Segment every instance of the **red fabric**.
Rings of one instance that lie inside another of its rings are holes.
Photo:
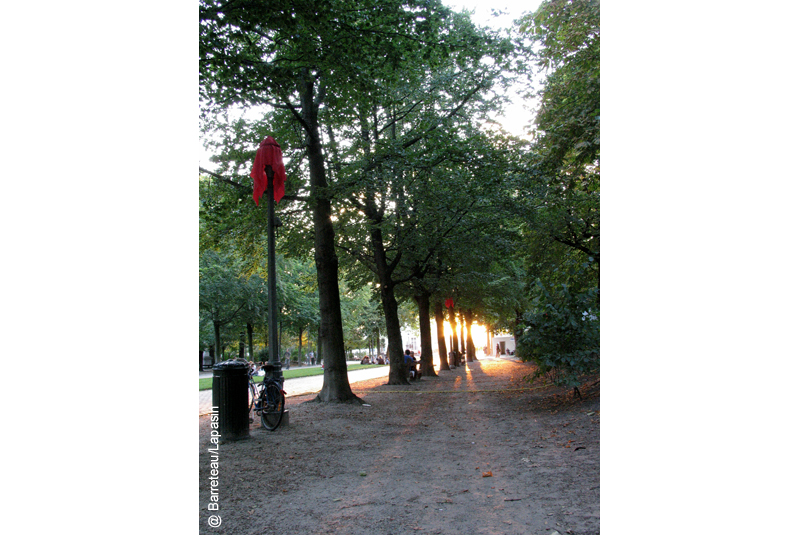
[[[445,302],[445,307],[448,308],[452,308],[454,307],[454,303],[453,299],[447,299]]]
[[[274,198],[277,204],[284,196],[286,175],[280,147],[272,136],[267,136],[261,143],[256,155],[251,174],[253,181],[253,198],[257,206],[260,199],[268,187],[267,176],[265,169],[265,165],[270,165],[274,173],[273,179],[274,193]]]

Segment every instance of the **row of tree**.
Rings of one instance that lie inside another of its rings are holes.
[[[234,347],[238,356],[265,361],[268,344],[268,311],[266,267],[262,264],[250,269],[234,248],[208,248],[201,253],[199,267],[200,349],[209,351],[213,363],[224,358],[226,347]],[[317,347],[316,335],[319,323],[318,299],[313,267],[308,261],[279,256],[277,260],[278,320],[280,339],[279,346],[290,351],[292,358],[302,360],[303,355]],[[371,293],[367,287],[356,291],[344,289],[341,298],[343,308],[343,326],[347,348],[375,347],[379,351],[381,327],[379,310],[371,300]]]
[[[200,1],[200,63],[201,125],[219,169],[201,174],[201,246],[206,249],[234,248],[247,263],[263,262],[266,210],[258,210],[249,199],[252,183],[248,177],[256,146],[268,134],[278,139],[288,160],[285,202],[281,203],[280,249],[290,256],[315,260],[319,347],[327,362],[320,401],[354,401],[346,373],[342,288],[370,288],[380,304],[390,366],[389,384],[405,383],[399,302],[415,303],[420,321],[423,373],[433,374],[430,315],[443,325],[445,299],[455,301],[450,316],[461,315],[469,328],[474,319],[516,333],[522,356],[536,360],[542,372],[564,380],[597,366],[600,351],[592,336],[599,322],[599,3],[587,0],[551,0],[521,20],[516,32],[499,33],[474,26],[467,13],[454,13],[436,0]],[[536,61],[547,76],[533,144],[487,126],[506,101],[506,88],[534,75]],[[579,349],[549,348],[541,337],[567,338]],[[537,54],[531,53],[530,39],[539,43]],[[465,353],[475,357],[468,341]]]

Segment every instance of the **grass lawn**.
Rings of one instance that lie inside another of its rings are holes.
[[[323,369],[318,367],[312,367],[310,368],[301,368],[285,370],[282,370],[284,379],[289,379],[293,378],[320,375],[324,373]],[[212,388],[213,377],[199,378],[199,391],[207,390]],[[381,365],[368,365],[354,364],[347,367],[348,371],[358,370],[379,367]],[[263,381],[263,377],[257,376],[253,378],[255,382],[259,382]]]

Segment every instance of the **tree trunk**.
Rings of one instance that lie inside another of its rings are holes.
[[[301,92],[302,116],[304,125],[310,176],[310,194],[314,225],[315,260],[319,294],[320,326],[320,339],[319,350],[325,359],[325,365],[322,388],[315,400],[321,402],[362,402],[351,390],[348,378],[344,344],[338,278],[338,260],[335,250],[335,239],[332,218],[332,211],[325,174],[324,160],[320,138],[318,116],[319,102],[315,101],[314,80],[304,80]]]
[[[467,334],[466,341],[467,361],[472,362],[476,361],[476,353],[473,339],[472,338],[471,328],[473,320],[473,314],[471,309],[467,309],[464,315],[464,322],[466,325],[466,330]]]
[[[381,227],[383,216],[383,208],[379,209],[375,201],[375,196],[368,192],[364,200],[363,209],[366,216],[372,224],[370,232],[370,246],[373,252],[375,271],[378,277],[381,293],[381,301],[386,326],[387,346],[387,354],[390,367],[387,385],[400,385],[409,384],[404,358],[402,343],[402,337],[392,277],[392,273],[399,262],[403,251],[398,251],[394,259],[389,261],[386,254]],[[362,141],[362,147],[366,156],[370,157],[370,141],[369,122],[367,118],[369,111],[365,106],[360,106],[358,110]]]
[[[519,339],[522,335],[523,319],[523,315],[522,311],[516,311],[515,324],[513,330],[513,335],[515,343],[515,348],[518,347]]]
[[[309,351],[312,355],[313,360],[313,364],[318,364],[317,359],[317,352],[313,342],[314,338],[313,337],[313,330],[310,326],[308,332],[309,344],[308,342]]]
[[[302,365],[303,361],[304,361],[302,351],[303,344],[302,340],[303,336],[304,328],[301,327],[299,330],[299,336],[298,357],[298,365]]]
[[[249,353],[249,360],[255,361],[255,357],[253,339],[253,326],[251,323],[247,323],[246,328],[247,326],[247,337]]]
[[[420,376],[430,376],[437,377],[433,363],[431,333],[429,312],[430,310],[430,293],[422,292],[420,296],[415,296],[419,311],[419,316],[421,353],[420,362]]]
[[[317,364],[322,365],[323,363],[322,343],[319,329],[318,328],[317,345]]]
[[[452,337],[451,349],[454,353],[453,365],[456,367],[460,366],[459,357],[458,330],[456,314],[455,307],[450,308],[449,321],[451,327]]]
[[[212,358],[212,365],[216,363],[216,359],[221,358],[222,353],[220,329],[221,329],[222,322],[218,320],[213,320],[214,327],[215,347],[215,354]]]
[[[371,237],[371,243],[375,259],[376,268],[380,285],[382,306],[386,323],[387,339],[387,353],[390,365],[388,380],[388,385],[399,385],[410,384],[405,372],[404,355],[402,344],[401,328],[398,315],[398,306],[394,291],[394,284],[391,278],[391,268],[388,264],[380,227],[375,227],[370,231]]]
[[[239,340],[238,355],[239,359],[240,359],[244,360],[245,350],[245,334],[242,330],[239,333]]]
[[[389,285],[381,284],[381,294],[387,332],[387,354],[389,358],[390,368],[388,380],[388,385],[395,385],[410,384],[405,372],[404,357],[404,352],[402,346],[402,336],[398,313],[398,308],[396,299],[394,293],[394,285]]]
[[[450,370],[447,359],[447,350],[444,331],[444,314],[440,298],[437,299],[435,305],[434,305],[438,347],[440,363],[440,370]]]
[[[460,322],[460,329],[461,345],[460,350],[461,348],[460,354],[463,360],[461,361],[464,362],[466,358],[467,349],[466,346],[465,327],[464,324],[465,324],[463,312],[462,310],[459,310]]]

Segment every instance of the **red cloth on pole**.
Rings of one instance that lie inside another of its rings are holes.
[[[265,165],[270,165],[274,173],[273,179],[274,195],[275,203],[279,202],[284,195],[286,175],[280,147],[272,136],[267,136],[261,143],[256,155],[251,174],[254,182],[253,187],[253,198],[257,206],[260,199],[268,187],[267,176],[265,169]]]

